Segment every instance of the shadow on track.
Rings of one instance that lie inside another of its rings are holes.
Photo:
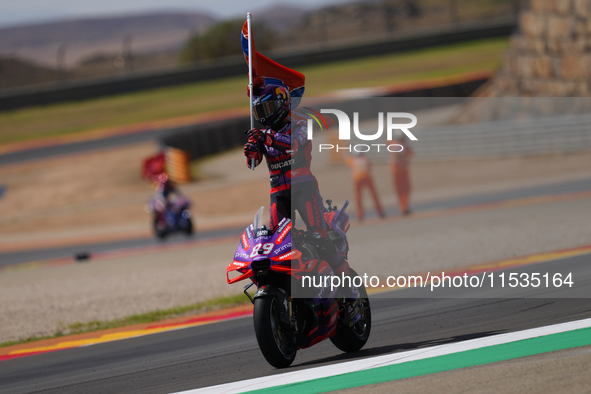
[[[494,331],[486,331],[444,338],[434,339],[425,341],[396,344],[385,346],[376,347],[368,349],[363,349],[357,352],[349,353],[344,353],[334,356],[318,359],[300,364],[295,364],[294,366],[300,367],[333,362],[338,361],[349,361],[358,359],[395,353],[401,351],[406,351],[464,341],[506,333],[511,330],[496,330]]]

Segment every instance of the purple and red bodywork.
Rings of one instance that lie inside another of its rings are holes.
[[[250,224],[243,232],[232,263],[227,268],[227,283],[232,284],[245,279],[254,278],[254,272],[251,265],[256,262],[269,259],[271,271],[289,274],[299,279],[303,274],[311,272],[315,267],[310,260],[302,261],[302,253],[295,249],[291,238],[292,221],[288,218],[283,218],[274,230],[263,230],[254,228],[254,224]],[[345,211],[349,202],[346,202],[342,209],[325,213],[325,219],[330,231],[334,231],[342,237],[341,245],[335,245],[340,253],[345,257],[349,249],[345,234],[350,227],[349,217]],[[240,275],[230,279],[230,272],[237,271]],[[346,264],[347,272],[348,274],[348,264]],[[342,272],[336,272],[339,276]]]
[[[310,258],[305,258],[301,252],[297,250],[292,241],[292,220],[284,217],[273,230],[256,228],[254,223],[248,226],[241,235],[240,241],[232,262],[227,268],[227,282],[232,284],[249,278],[258,287],[256,271],[266,269],[281,274],[289,275],[299,281],[303,275],[326,275],[327,271],[331,271],[340,276],[342,274],[349,275],[349,264],[345,259],[338,268],[333,268],[325,260]],[[326,316],[330,315],[328,327],[312,327],[308,334],[308,340],[303,347],[309,347],[334,335],[339,311],[337,302],[333,299],[327,299],[320,301],[326,304],[325,308],[317,313],[322,313]],[[349,218],[345,211],[348,202],[339,210],[335,210],[325,213],[325,219],[330,231],[334,231],[332,239],[340,239],[340,244],[335,245],[340,253],[345,257],[348,251],[348,246],[345,234],[349,228]],[[230,277],[233,272],[234,276]]]
[[[234,256],[234,260],[227,268],[227,281],[231,284],[249,278],[256,284],[255,274],[252,265],[259,261],[270,260],[269,267],[271,271],[293,275],[302,272],[310,272],[313,268],[306,271],[297,268],[303,266],[301,259],[302,254],[293,247],[291,236],[292,221],[285,217],[279,224],[275,231],[255,229],[252,223],[247,227],[241,236],[240,243]],[[234,271],[238,271],[240,275],[231,279],[229,274]]]

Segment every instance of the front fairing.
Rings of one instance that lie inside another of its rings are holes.
[[[232,262],[227,268],[228,279],[228,283],[234,283],[240,280],[254,277],[253,265],[256,267],[269,267],[284,266],[289,267],[291,260],[292,245],[291,236],[291,219],[286,219],[282,220],[275,230],[271,231],[263,227],[259,228],[255,227],[257,220],[246,228],[242,234]],[[240,275],[231,279],[229,273],[236,270]]]

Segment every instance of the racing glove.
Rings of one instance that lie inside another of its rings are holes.
[[[251,164],[252,159],[254,159],[254,167],[258,166],[261,162],[262,158],[262,154],[260,150],[257,146],[257,145],[249,142],[244,145],[244,154],[246,158],[246,164],[249,169],[252,169]]]
[[[291,153],[291,136],[289,135],[278,133],[274,134],[269,130],[252,129],[248,131],[249,140],[247,142],[255,144],[263,144],[266,146],[271,147],[282,152]]]
[[[248,131],[247,134],[248,138],[248,142],[254,144],[262,143],[268,146],[272,146],[274,141],[273,135],[269,132],[259,129],[255,128]]]

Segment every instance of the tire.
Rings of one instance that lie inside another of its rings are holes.
[[[153,225],[154,232],[157,237],[158,238],[162,240],[166,237],[167,233],[166,229],[161,229],[158,225],[158,218],[154,216]]]
[[[365,313],[361,320],[351,327],[346,326],[341,323],[342,319],[339,318],[335,335],[330,338],[331,342],[340,350],[346,352],[352,352],[360,350],[366,343],[369,338],[371,330],[371,310],[369,301],[366,290],[363,284],[357,289],[359,290],[361,306],[365,308]],[[352,278],[358,275],[353,269],[350,269],[350,275]],[[341,301],[340,305],[342,308],[343,304]]]
[[[185,231],[187,235],[192,235],[194,231],[194,227],[191,218],[187,218],[189,219],[186,219],[186,224]]]
[[[295,358],[297,351],[297,345],[295,335],[282,329],[279,319],[279,304],[280,300],[276,297],[261,297],[255,299],[254,306],[254,322],[256,338],[260,349],[268,363],[277,368],[285,368],[291,365]]]

